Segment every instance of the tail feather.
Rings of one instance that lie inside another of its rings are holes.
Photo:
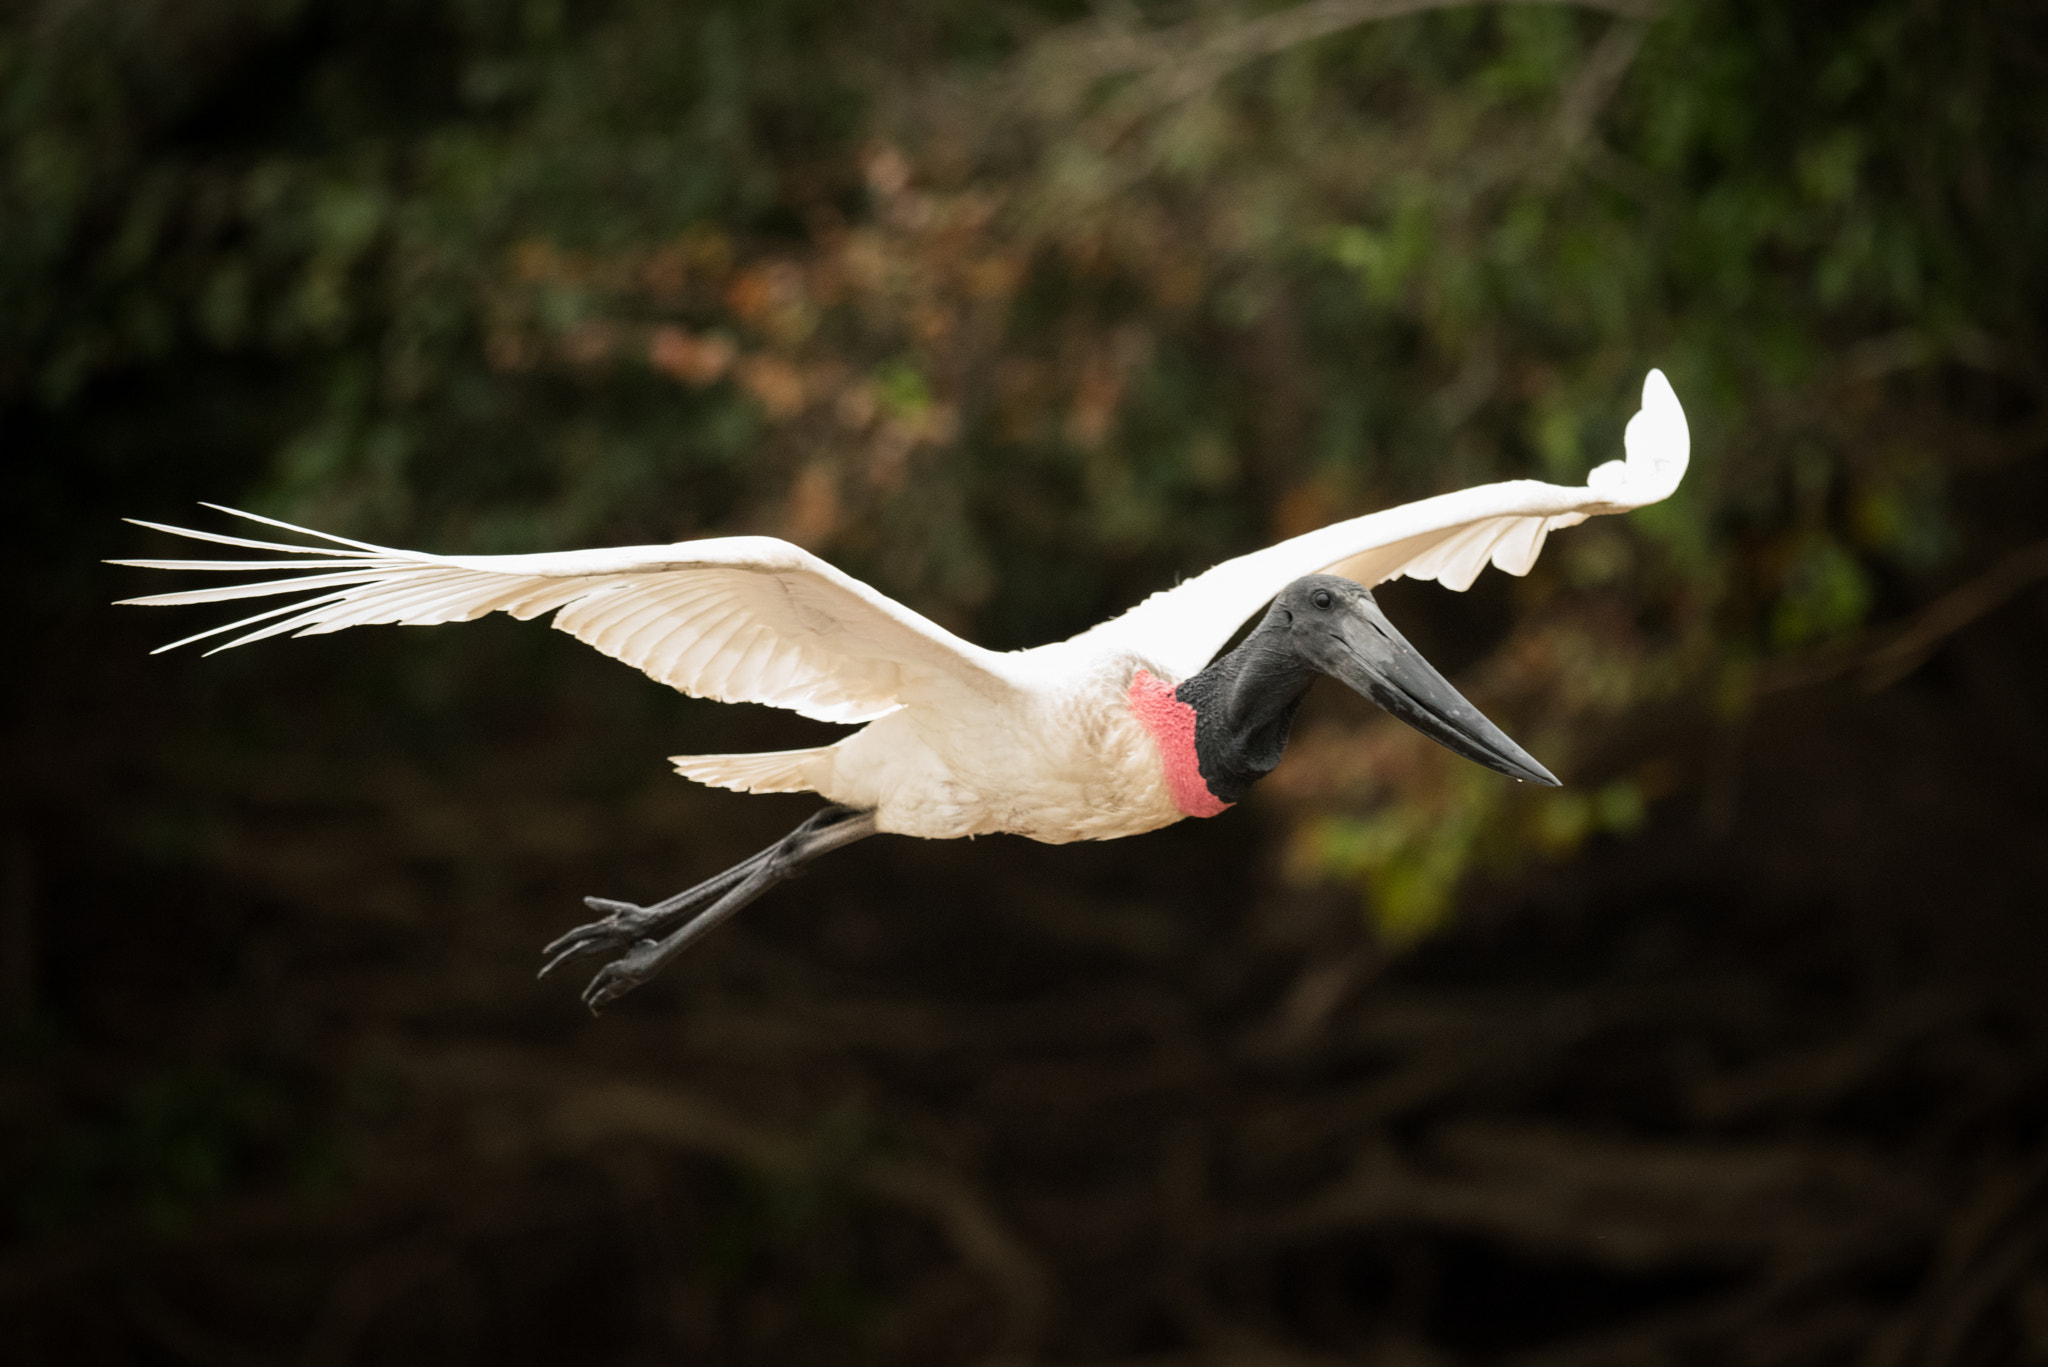
[[[836,745],[792,751],[670,757],[677,771],[685,777],[710,786],[751,793],[783,793],[817,791],[828,777]]]

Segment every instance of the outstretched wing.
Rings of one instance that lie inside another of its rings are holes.
[[[1251,615],[1296,577],[1321,572],[1344,575],[1368,586],[1405,574],[1463,592],[1489,561],[1509,573],[1522,576],[1533,566],[1549,532],[1599,514],[1621,512],[1662,500],[1676,489],[1688,465],[1690,444],[1684,412],[1662,371],[1651,369],[1645,381],[1641,407],[1624,434],[1627,457],[1595,468],[1582,489],[1524,480],[1474,487],[1341,522],[1232,560],[1153,597],[1080,638],[1132,651],[1183,678],[1201,669]]]
[[[304,558],[227,561],[122,560],[111,563],[168,570],[288,571],[287,577],[126,600],[141,605],[191,604],[306,593],[286,604],[186,638],[159,649],[241,631],[215,650],[285,634],[321,634],[368,623],[420,625],[469,620],[500,610],[524,620],[558,608],[554,626],[688,694],[731,702],[758,702],[834,723],[867,721],[912,700],[962,686],[984,693],[1008,687],[997,656],[961,639],[793,544],[769,537],[733,537],[651,546],[507,556],[440,556],[374,546],[223,508],[225,512],[330,542],[325,548],[257,541],[144,522],[140,525],[188,538]]]

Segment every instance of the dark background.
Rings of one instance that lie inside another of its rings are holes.
[[[2044,424],[2048,27],[2029,3],[1071,6],[188,1],[15,5],[0,22],[0,420],[14,598],[1,882],[0,1353],[19,1363],[901,1362],[1856,1365],[2048,1362],[2048,893]],[[1315,695],[1283,769],[1228,816],[1104,846],[868,841],[775,893],[599,1019],[532,969],[588,893],[651,900],[753,852],[816,805],[695,788],[662,755],[805,745],[830,727],[678,697],[540,624],[500,620],[148,655],[225,616],[106,606],[174,581],[99,560],[176,552],[122,515],[239,532],[202,497],[389,544],[483,553],[760,531],[791,537],[988,645],[1056,639],[1215,559],[1334,518],[1494,477],[1578,479],[1612,455],[1649,364],[1669,371],[1693,421],[1694,468],[1671,503],[1558,534],[1528,579],[1386,586],[1381,601],[1421,648],[1568,781],[1558,794],[1517,793],[1344,697]]]

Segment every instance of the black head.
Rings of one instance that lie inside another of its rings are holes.
[[[1516,779],[1558,787],[1559,781],[1460,695],[1392,626],[1366,587],[1340,576],[1320,574],[1294,580],[1276,598],[1259,632],[1284,639],[1292,654],[1305,666],[1343,682],[1411,726],[1456,753]]]

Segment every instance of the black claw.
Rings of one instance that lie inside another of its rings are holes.
[[[630,945],[644,937],[642,932],[659,919],[659,915],[635,904],[594,897],[585,897],[585,904],[591,910],[606,913],[603,920],[575,927],[543,948],[542,955],[549,960],[537,975],[543,979],[562,963],[587,955]]]
[[[541,952],[544,957],[572,954],[579,943],[586,938],[586,934],[593,929],[593,925],[582,925],[572,929],[545,946]]]
[[[636,984],[627,983],[623,985],[609,981],[602,972],[586,989],[582,995],[582,1000],[593,1016],[600,1015],[602,1007],[623,994]]]
[[[600,1008],[642,984],[647,979],[632,962],[637,958],[644,963],[660,949],[657,941],[642,939],[626,954],[604,966],[595,974],[582,995],[582,999],[594,1016]]]
[[[563,950],[547,961],[537,973],[537,980],[545,979],[561,965],[581,955],[584,947],[577,945]]]

